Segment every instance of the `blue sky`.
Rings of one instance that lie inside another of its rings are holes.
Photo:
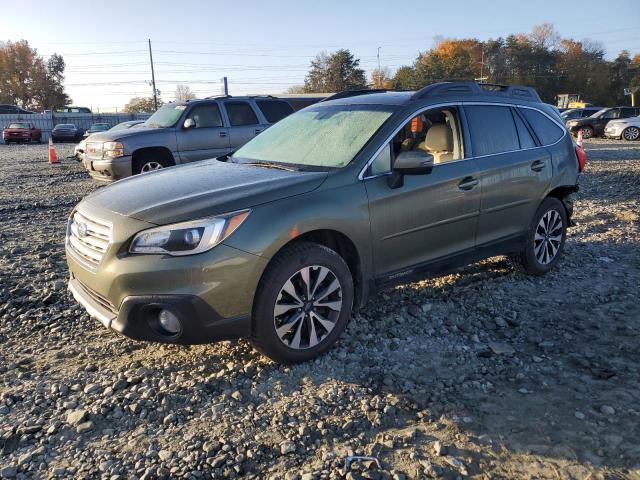
[[[393,70],[414,60],[418,52],[433,47],[435,36],[488,39],[519,32],[529,32],[535,24],[552,22],[563,37],[601,41],[609,58],[615,57],[621,49],[628,49],[632,55],[640,53],[640,2],[636,0],[617,0],[614,8],[604,0],[573,2],[539,0],[535,2],[458,0],[449,2],[424,0],[409,2],[328,0],[268,1],[241,0],[231,1],[131,1],[57,0],[53,9],[49,0],[0,0],[0,40],[26,40],[42,54],[61,53],[67,62],[66,87],[75,104],[105,111],[120,109],[133,96],[147,96],[151,94],[147,38],[152,40],[157,83],[164,101],[172,100],[176,83],[188,84],[199,96],[218,94],[220,77],[228,76],[231,94],[283,92],[288,86],[302,83],[311,58],[321,51],[332,51],[342,47],[351,49],[368,73],[377,65],[377,46],[381,47],[381,64]]]

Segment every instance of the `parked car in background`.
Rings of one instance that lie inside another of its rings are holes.
[[[56,113],[87,113],[89,114],[93,112],[88,108],[86,107],[67,106],[63,107],[57,108],[55,110]]]
[[[58,124],[52,129],[51,133],[51,137],[53,141],[74,141],[82,137],[83,132],[76,125],[72,124]]]
[[[142,120],[135,120],[131,121],[128,121],[122,122],[116,125],[109,129],[110,132],[125,130],[142,124],[146,121]]]
[[[640,139],[640,116],[633,117],[622,119],[612,120],[607,123],[604,132],[604,136],[608,138],[621,139],[629,141],[636,141]]]
[[[5,144],[22,142],[26,143],[35,142],[41,143],[41,129],[35,127],[35,125],[29,122],[13,122],[3,129],[2,134],[3,141]]]
[[[287,101],[292,107],[296,111],[300,110],[314,104],[324,100],[331,94],[281,94],[273,98],[278,98]]]
[[[583,108],[568,109],[560,113],[561,117],[565,123],[570,120],[585,118],[590,116],[600,111],[604,107],[587,107]]]
[[[107,130],[111,132],[129,129],[144,123],[144,120],[135,120],[129,121],[121,122]],[[74,147],[74,156],[79,162],[83,161],[86,150],[86,133],[85,134],[85,138]]]
[[[85,132],[83,136],[85,137],[85,138],[94,133],[103,132],[108,130],[111,128],[111,124],[107,123],[93,123]]]
[[[4,104],[0,104],[0,114],[34,114],[34,112],[26,110],[20,107],[13,105]]]
[[[603,136],[606,125],[611,120],[636,116],[640,115],[640,107],[615,107],[611,108],[604,108],[587,118],[570,120],[566,122],[566,126],[573,135],[577,135],[581,130],[583,138],[587,139],[592,137]]]
[[[70,274],[69,289],[77,301],[105,326],[134,339],[179,344],[203,343],[246,336],[258,350],[279,363],[297,363],[322,354],[337,341],[354,311],[379,290],[455,268],[490,256],[506,254],[526,273],[541,276],[559,264],[573,210],[573,196],[587,157],[568,134],[555,108],[542,102],[534,89],[519,86],[485,87],[472,82],[442,82],[415,92],[374,93],[318,103],[283,119],[233,153],[226,162],[211,160],[127,179],[93,192],[74,208],[67,226],[66,251]],[[150,124],[189,122],[191,105],[177,104],[150,118]],[[211,112],[229,110],[228,100],[196,102],[209,122],[220,122]],[[125,147],[109,145],[108,153]]]
[[[102,180],[114,180],[175,165],[224,156],[229,154],[270,126],[294,112],[293,108],[284,100],[269,96],[243,97],[224,96],[166,104],[142,124],[130,129],[96,133],[88,139],[83,163],[93,177]]]

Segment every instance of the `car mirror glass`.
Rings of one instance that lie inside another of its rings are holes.
[[[196,124],[194,120],[191,118],[187,118],[189,119],[186,119],[183,125],[183,127],[185,130],[193,128],[195,128]]]

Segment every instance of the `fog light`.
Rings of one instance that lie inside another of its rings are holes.
[[[175,335],[181,331],[181,325],[180,321],[177,316],[170,311],[162,308],[158,315],[158,319],[161,326],[168,334]]]

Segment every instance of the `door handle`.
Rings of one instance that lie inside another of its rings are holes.
[[[256,135],[260,133],[261,133],[262,130],[260,129],[255,129],[254,132]]]
[[[458,188],[462,190],[470,190],[476,186],[479,182],[478,180],[472,177],[466,177],[458,184]]]
[[[225,137],[227,136],[227,132],[223,131],[220,131],[219,134],[220,137]]]
[[[531,170],[538,172],[542,170],[546,167],[546,163],[544,161],[538,160],[536,161],[534,161],[531,165]]]

